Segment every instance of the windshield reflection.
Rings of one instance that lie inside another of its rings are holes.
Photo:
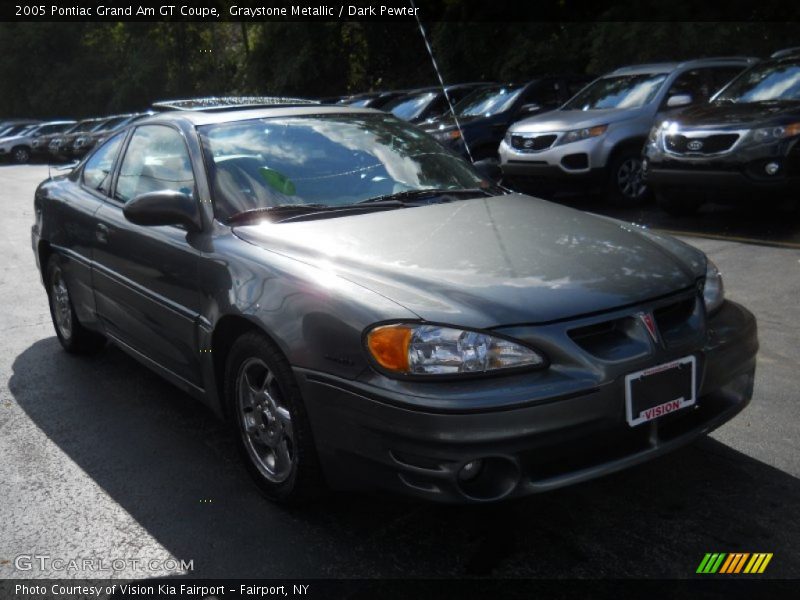
[[[350,205],[371,198],[412,190],[476,188],[483,180],[468,163],[443,148],[434,140],[415,128],[392,117],[381,115],[316,115],[285,118],[260,119],[201,127],[201,137],[211,160],[211,179],[217,218],[227,220],[233,215],[250,210],[289,204],[293,205],[316,204],[328,206]]]

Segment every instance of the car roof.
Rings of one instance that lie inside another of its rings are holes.
[[[618,75],[635,74],[646,74],[669,73],[678,69],[684,69],[719,66],[740,66],[745,67],[758,61],[758,59],[751,57],[710,57],[712,58],[695,59],[681,62],[677,61],[669,62],[649,63],[625,66],[610,72],[602,77]]]
[[[330,105],[313,104],[301,106],[288,105],[271,107],[248,108],[208,111],[200,111],[178,110],[161,112],[136,122],[137,126],[149,123],[162,121],[186,121],[195,126],[199,126],[233,122],[264,118],[323,115],[338,114],[366,114],[387,115],[383,111],[367,108],[352,107],[345,105]]]
[[[191,111],[204,110],[223,110],[241,109],[247,107],[274,106],[279,105],[296,105],[319,104],[318,100],[272,96],[215,96],[209,97],[159,101],[151,103],[153,108],[159,110],[187,110]]]

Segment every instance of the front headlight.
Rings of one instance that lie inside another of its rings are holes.
[[[457,140],[461,138],[461,132],[457,129],[452,129],[450,130],[443,130],[434,132],[433,135],[437,140],[441,142],[452,141]]]
[[[764,143],[790,137],[800,135],[800,123],[792,123],[794,124],[776,126],[757,129],[753,130],[753,140],[757,143]]]
[[[703,294],[707,314],[712,313],[720,307],[724,300],[724,287],[722,277],[716,265],[708,258]]]
[[[556,145],[561,145],[575,142],[603,135],[608,130],[608,125],[599,125],[593,127],[567,131],[558,141]]]
[[[399,375],[442,375],[479,374],[507,369],[543,367],[546,363],[542,355],[523,344],[485,333],[443,326],[414,323],[400,323],[373,327],[366,335],[366,347],[370,355],[381,368]]]

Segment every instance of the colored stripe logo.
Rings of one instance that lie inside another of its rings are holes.
[[[773,553],[706,553],[695,573],[702,574],[763,574],[767,566],[773,557]]]

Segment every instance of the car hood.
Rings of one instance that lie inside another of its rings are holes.
[[[692,286],[705,270],[705,255],[679,241],[610,219],[585,213],[531,197],[515,194],[334,218],[278,224],[265,222],[233,228],[235,236],[265,249],[319,267],[326,282],[339,276],[391,299],[426,320],[483,328],[503,325],[543,323],[641,302]]]
[[[743,125],[759,125],[763,122],[779,121],[785,118],[792,117],[796,119],[800,119],[800,103],[784,103],[780,102],[772,103],[765,102],[763,103],[735,104],[714,103],[701,105],[681,112],[673,120],[680,124],[692,127],[721,127]]]
[[[510,127],[510,131],[536,133],[542,132],[565,131],[608,124],[635,118],[642,114],[642,108],[634,109],[610,109],[588,110],[557,110],[544,113],[519,121]]]

